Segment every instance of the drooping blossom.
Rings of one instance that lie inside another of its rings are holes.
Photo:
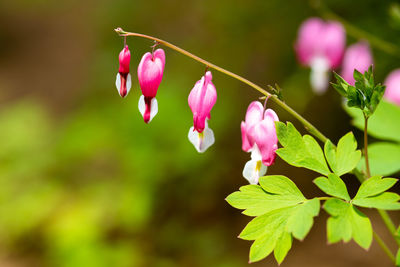
[[[191,110],[193,114],[193,125],[190,129],[188,135],[189,140],[195,147],[198,152],[202,153],[215,142],[214,134],[212,130],[208,127],[208,121],[211,117],[210,116],[210,112],[215,103],[217,99],[217,94],[216,89],[212,81],[212,75],[210,71],[207,71],[203,77],[198,81],[196,83],[190,93],[188,99],[188,103]]]
[[[138,106],[139,110],[142,115],[145,122],[148,123],[154,118],[158,111],[158,103],[155,97],[163,76],[164,69],[165,63],[165,54],[163,49],[158,49],[152,53],[148,52],[143,55],[138,67],[138,77],[139,83],[142,93],[142,95],[139,100]]]
[[[125,97],[129,92],[131,88],[131,74],[130,76],[129,71],[130,57],[131,57],[129,49],[127,45],[125,45],[125,46],[119,55],[119,70],[116,79],[116,85],[118,92],[119,93],[121,97]]]
[[[353,75],[355,69],[362,73],[368,70],[369,67],[373,64],[373,60],[372,53],[369,46],[367,42],[362,41],[352,45],[347,48],[343,60],[341,76],[350,84],[354,86],[355,82]]]
[[[320,94],[327,90],[329,83],[329,71],[335,69],[340,65],[344,52],[346,41],[346,37],[344,28],[339,22],[333,21],[324,21],[319,18],[310,18],[301,24],[298,34],[298,37],[295,46],[295,50],[300,63],[311,68],[310,81],[314,92]]]
[[[389,101],[400,106],[400,69],[395,69],[397,70],[392,71],[387,77],[384,82],[384,85],[386,85],[386,89],[384,94],[384,98]]]
[[[264,110],[264,108],[261,103],[257,101],[253,101],[249,106],[246,113],[245,121],[241,123],[242,143],[242,149],[246,152],[251,152],[251,160],[246,163],[243,172],[243,176],[248,180],[250,184],[257,184],[260,177],[265,175],[268,166],[271,166],[275,160],[278,140],[275,127],[275,121],[279,121],[277,114],[271,109]]]

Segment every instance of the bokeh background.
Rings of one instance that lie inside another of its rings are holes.
[[[187,96],[194,84],[204,73],[205,66],[166,48],[166,66],[163,81],[158,92],[159,113],[149,126],[144,124],[137,107],[140,92],[135,69],[142,55],[151,49],[152,41],[128,37],[128,44],[132,53],[131,69],[133,88],[126,99],[120,99],[115,87],[115,78],[118,68],[118,54],[123,46],[123,39],[112,30],[118,28],[158,36],[264,86],[277,82],[282,87],[285,101],[306,117],[334,141],[352,129],[360,141],[361,133],[351,126],[349,117],[341,108],[341,99],[331,87],[322,97],[312,94],[308,80],[309,70],[298,66],[293,49],[299,24],[307,17],[321,15],[308,1],[251,0],[247,1],[211,0],[182,1],[72,0],[8,0],[0,2],[0,266],[20,267],[27,266],[127,267],[134,266],[248,266],[248,253],[251,243],[236,237],[250,219],[228,205],[223,198],[248,182],[240,175],[249,155],[241,150],[240,124],[249,102],[261,96],[249,87],[217,72],[213,72],[218,98],[209,124],[216,136],[216,143],[205,154],[198,154],[186,136],[192,121],[192,115],[187,104]],[[328,245],[326,239],[326,214],[322,211],[304,242],[296,241],[282,266],[390,266],[390,262],[374,241],[368,253],[353,243]],[[383,39],[396,43],[400,42],[400,30],[394,1],[326,1],[330,9],[355,25]],[[317,175],[307,170],[292,168],[277,158],[276,164],[269,168],[269,174],[283,174],[293,179],[308,198],[322,194],[311,182]],[[377,81],[382,81],[391,70],[400,66],[399,59],[373,48]],[[366,210],[377,232],[390,241],[389,235],[375,212]],[[303,129],[283,110],[269,103],[283,121],[290,120]],[[277,266],[271,256],[252,266]],[[358,182],[350,175],[346,180],[354,195]],[[348,44],[359,41],[348,35]],[[391,214],[398,224],[398,215]]]

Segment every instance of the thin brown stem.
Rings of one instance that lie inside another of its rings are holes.
[[[197,56],[175,45],[161,39],[151,36],[143,34],[137,33],[127,32],[120,28],[114,30],[121,36],[132,36],[139,37],[156,41],[160,44],[170,48],[205,65],[209,68],[211,68],[227,75],[246,84],[259,92],[264,95],[271,98],[274,102],[293,116],[312,134],[324,143],[329,139],[324,135],[313,125],[307,120],[285,103],[276,96],[270,93],[265,89],[243,77],[225,69],[216,65]]]
[[[365,114],[364,116],[364,123],[365,121],[364,130],[364,154],[365,158],[366,170],[367,179],[371,176],[369,164],[368,153],[368,135],[367,131],[368,127],[368,118]]]

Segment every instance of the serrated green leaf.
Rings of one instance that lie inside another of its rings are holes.
[[[349,195],[345,184],[341,178],[335,174],[330,174],[329,173],[328,178],[324,177],[319,177],[314,180],[314,182],[322,191],[331,196],[341,198],[347,201],[350,201],[350,197]]]
[[[313,222],[313,217],[317,216],[319,212],[320,208],[320,201],[316,198],[305,202],[303,204],[298,206],[293,210],[292,215],[287,221],[286,228],[287,231],[292,233],[294,237],[300,240],[303,240],[311,229]]]
[[[385,192],[380,194],[373,196],[365,198],[354,199],[352,203],[355,205],[368,208],[374,208],[388,210],[399,210],[400,208],[400,204],[398,201],[400,200],[400,196],[398,194],[391,192]]]
[[[227,202],[232,206],[239,209],[244,209],[243,214],[250,216],[259,216],[268,212],[274,210],[295,205],[305,200],[305,198],[292,181],[286,177],[282,176],[266,176],[260,178],[260,183],[264,188],[257,185],[252,185],[242,186],[238,191],[231,194],[226,198]]]
[[[319,199],[307,200],[293,182],[288,178],[284,176],[273,175],[260,178],[260,186],[256,185],[241,186],[240,191],[233,193],[227,197],[228,203],[237,208],[244,209],[247,215],[258,216],[248,223],[238,237],[247,240],[255,240],[250,249],[250,262],[258,261],[269,255],[273,250],[276,259],[278,263],[282,262],[291,246],[292,240],[292,236],[299,239],[303,239],[310,230],[313,223],[313,217],[318,215],[320,207]]]
[[[297,199],[298,203],[299,202],[306,199],[305,198],[301,192],[294,183],[293,181],[286,177],[281,175],[270,175],[268,176],[260,177],[259,182],[262,188],[269,193],[271,193],[281,195],[292,198],[293,199]]]
[[[284,160],[288,163],[294,166],[298,167],[302,167],[310,169],[320,173],[327,176],[330,172],[325,160],[323,153],[321,148],[317,142],[314,138],[308,135],[301,136],[301,135],[289,121],[286,126],[283,122],[276,122],[277,135],[280,143],[283,147],[277,150],[276,153]]]
[[[327,225],[327,234],[329,243],[334,243],[342,240],[346,242],[353,238],[355,242],[361,246],[362,248],[367,249],[370,247],[372,240],[372,227],[369,218],[367,217],[351,204],[338,199],[330,199],[325,202],[324,209],[332,216],[328,218]]]
[[[399,171],[400,171],[400,144],[396,143],[382,142],[378,142],[372,144],[368,146],[368,155],[371,175],[390,175]],[[357,167],[361,171],[365,171],[365,159],[363,158],[361,159]]]
[[[283,233],[279,239],[277,240],[276,245],[274,250],[274,254],[275,258],[279,265],[280,264],[281,264],[288,252],[291,248],[292,244],[292,236],[291,234],[287,232],[283,232]]]
[[[353,200],[365,198],[377,195],[387,190],[393,186],[397,181],[397,179],[393,178],[383,178],[382,180],[382,176],[373,176],[363,182],[360,187],[354,199]]]
[[[389,140],[400,142],[400,107],[384,100],[383,99],[372,116],[368,119],[368,133],[372,136],[380,139]],[[345,107],[345,109],[353,118],[353,124],[358,128],[362,130],[364,129],[364,117],[362,111],[355,108],[351,108]]]
[[[357,143],[352,132],[349,132],[340,139],[336,149],[333,145],[329,140],[325,143],[324,149],[326,158],[333,172],[339,176],[340,176],[353,170],[357,165],[360,160],[361,156],[361,151],[357,149]]]
[[[258,261],[266,257],[274,250],[278,247],[278,251],[274,253],[279,264],[287,253],[291,246],[291,238],[289,245],[288,238],[283,236],[288,234],[293,237],[303,239],[310,229],[313,223],[313,218],[319,213],[319,200],[316,198],[311,200],[307,200],[294,206],[275,210],[255,218],[251,221],[249,223],[241,233],[239,237],[246,240],[255,240],[250,250],[250,262]]]

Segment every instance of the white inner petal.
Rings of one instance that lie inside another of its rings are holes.
[[[201,133],[195,131],[193,125],[190,129],[188,134],[188,138],[189,140],[194,146],[199,153],[202,153],[206,151],[210,146],[214,144],[215,140],[215,138],[213,132],[210,128],[209,129],[207,123],[206,126],[203,132]]]
[[[251,150],[251,158],[252,160],[261,161],[262,159],[262,155],[257,145],[258,144],[254,144],[252,149]]]
[[[155,117],[158,112],[158,103],[156,99],[157,98],[152,98],[151,102],[150,113],[150,118],[148,123]],[[138,106],[138,108],[142,116],[143,118],[145,113],[146,107],[144,99],[146,99],[145,98],[142,94],[139,99]]]
[[[158,112],[158,103],[155,97],[153,98],[152,98],[151,102],[150,117],[149,123],[154,117],[155,117]]]
[[[145,111],[145,106],[144,97],[142,94],[139,99],[138,106],[138,108],[143,118]]]
[[[127,95],[129,93],[132,85],[131,78],[131,76],[128,72],[127,79],[126,87],[127,91]]]
[[[329,74],[329,63],[327,59],[323,57],[315,57],[311,62],[311,66],[310,81],[313,91],[317,94],[321,94],[325,92],[328,88],[330,75]]]
[[[244,178],[248,180],[250,184],[258,184],[259,179],[260,177],[265,175],[267,171],[267,166],[263,165],[261,160],[256,160],[252,159],[246,163],[242,173]]]
[[[119,73],[117,73],[116,80],[116,84],[115,82],[118,93],[120,92],[121,84],[121,78]]]

